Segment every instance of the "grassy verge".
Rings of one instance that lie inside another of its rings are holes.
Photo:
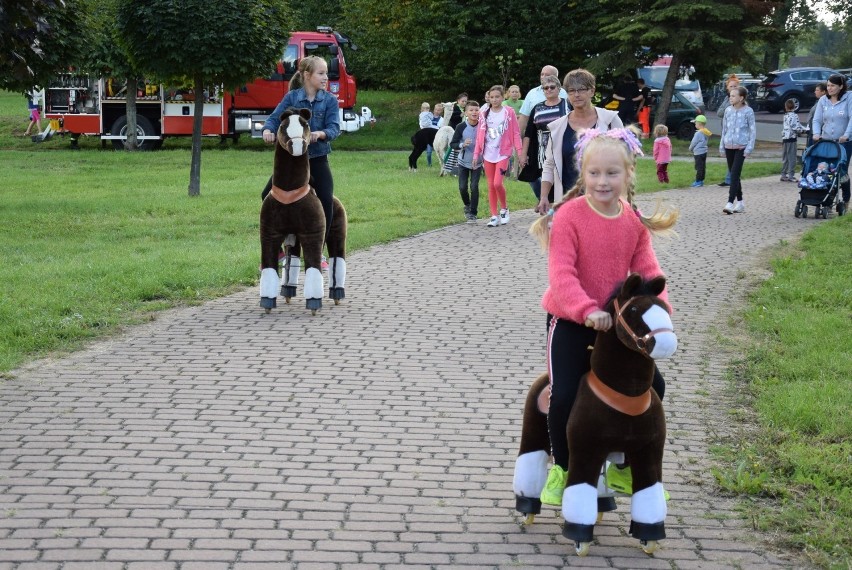
[[[749,433],[731,444],[715,449],[723,465],[715,475],[723,488],[742,495],[751,514],[761,529],[772,532],[784,546],[806,554],[814,564],[827,568],[849,568],[852,563],[852,534],[848,533],[852,519],[852,407],[852,355],[847,346],[852,334],[852,274],[848,245],[852,239],[852,218],[845,216],[820,225],[806,235],[796,247],[788,246],[772,262],[773,275],[752,294],[744,318],[748,334],[737,342],[743,358],[734,369],[735,392],[745,395],[744,408],[756,410],[756,418],[741,418]]]

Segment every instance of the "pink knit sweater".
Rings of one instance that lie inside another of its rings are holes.
[[[542,307],[554,316],[583,324],[590,313],[602,309],[616,286],[632,272],[638,273],[645,279],[663,275],[652,246],[650,232],[641,222],[627,202],[621,199],[622,213],[609,219],[592,208],[584,196],[572,200],[560,207],[554,215],[550,237],[549,256],[549,285],[542,298]],[[668,304],[667,289],[660,296]]]

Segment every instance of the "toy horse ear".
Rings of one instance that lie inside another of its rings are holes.
[[[289,108],[283,111],[279,118],[280,118],[281,123],[286,123],[285,119],[292,114],[293,114],[294,111],[292,107]]]
[[[634,273],[629,275],[622,285],[621,294],[622,297],[628,298],[633,296],[635,291],[641,286],[642,278],[638,273]]]
[[[649,281],[647,285],[649,289],[655,296],[659,296],[663,291],[665,287],[666,282],[666,278],[663,276],[659,276]]]
[[[311,112],[309,109],[303,108],[298,110],[301,117],[308,121],[310,120],[311,116]]]

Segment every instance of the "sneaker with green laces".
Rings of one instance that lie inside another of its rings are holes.
[[[632,472],[629,465],[623,468],[619,468],[615,463],[611,463],[607,468],[606,473],[606,486],[618,492],[630,495],[633,493],[632,484]]]
[[[549,470],[547,479],[544,487],[540,496],[541,503],[556,506],[561,506],[562,502],[563,493],[567,483],[567,472],[558,465],[554,464]]]

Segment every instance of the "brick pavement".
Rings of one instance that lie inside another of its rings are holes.
[[[558,510],[545,510],[532,527],[523,527],[515,511],[511,483],[526,385],[544,368],[544,318],[538,304],[546,277],[545,259],[526,232],[535,214],[517,211],[508,227],[458,225],[350,255],[347,301],[312,318],[300,303],[262,314],[254,288],[193,308],[170,311],[154,322],[60,360],[34,362],[0,386],[0,570],[128,570],[490,568],[585,566],[627,568],[776,568],[802,565],[768,549],[729,500],[714,493],[706,447],[726,424],[724,358],[713,347],[712,328],[742,296],[743,273],[761,250],[820,222],[794,219],[795,190],[768,178],[745,183],[746,215],[723,216],[726,189],[669,190],[658,195],[681,209],[680,239],[656,241],[659,257],[670,278],[681,347],[677,357],[661,366],[669,384],[666,399],[669,435],[665,459],[666,482],[672,496],[663,549],[649,558],[628,535],[629,507],[625,501],[598,526],[590,557],[579,559],[560,531]],[[641,200],[652,209],[653,197]]]

